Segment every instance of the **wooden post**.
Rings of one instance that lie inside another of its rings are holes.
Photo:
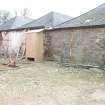
[[[16,56],[15,52],[13,52],[9,54],[9,61],[8,66],[12,67],[16,67]]]

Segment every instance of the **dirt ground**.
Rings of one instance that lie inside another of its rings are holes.
[[[53,62],[41,62],[37,63],[33,62],[35,63],[24,64],[20,64],[18,68],[12,69],[7,67],[1,66],[0,69],[0,105],[105,105],[105,73],[103,70],[95,69],[86,69],[67,67],[69,68],[63,67]]]

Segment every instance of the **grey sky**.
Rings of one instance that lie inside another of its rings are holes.
[[[105,2],[105,0],[0,0],[0,5],[1,3],[0,8],[2,10],[6,10],[13,11],[17,9],[21,10],[23,8],[27,8],[25,7],[29,8],[30,12],[31,10],[31,15],[33,18],[37,18],[51,11],[54,11],[66,14],[74,17],[86,12]]]

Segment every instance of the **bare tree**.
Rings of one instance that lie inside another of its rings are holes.
[[[10,12],[5,10],[1,10],[0,13],[0,24],[2,24],[6,22],[10,19],[17,16],[22,16],[26,17],[30,16],[30,10],[27,8],[25,8],[23,9],[19,11],[20,10],[15,10],[14,13],[14,17],[13,14]]]
[[[27,17],[31,15],[29,14],[31,14],[29,9],[27,8],[22,9],[20,10],[21,9],[17,9],[14,11],[14,15],[17,16],[22,16]]]
[[[9,20],[12,16],[10,12],[9,11],[1,10],[0,13],[0,24],[2,24]]]
[[[14,17],[18,16],[18,10],[14,10]]]
[[[28,16],[30,15],[30,12],[28,8],[24,8],[21,12],[21,16],[25,16],[23,17]]]

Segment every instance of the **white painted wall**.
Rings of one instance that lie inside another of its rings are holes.
[[[13,32],[9,32],[5,34],[2,34],[3,38],[2,48],[3,46],[4,50],[7,50],[8,52],[8,54],[14,53],[17,54],[22,43],[22,41],[23,43],[25,39],[24,32],[25,31],[11,31]]]

